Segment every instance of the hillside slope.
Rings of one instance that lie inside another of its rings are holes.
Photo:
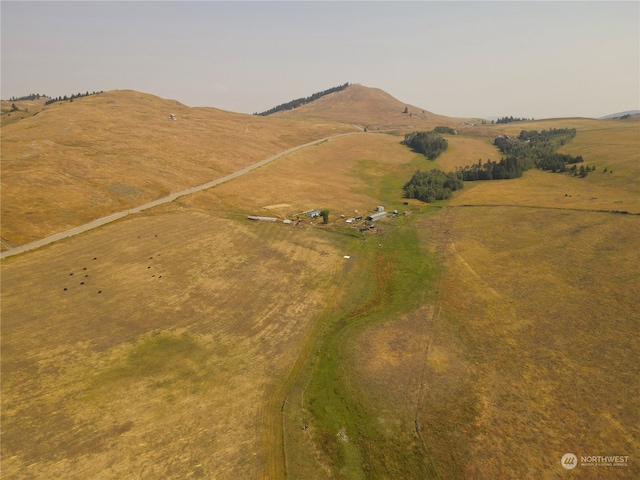
[[[273,115],[282,118],[296,118],[310,120],[320,120],[333,121],[361,125],[371,131],[395,129],[403,130],[418,129],[431,129],[435,126],[444,125],[455,126],[466,120],[434,114],[424,109],[403,103],[389,94],[380,89],[357,85],[351,85],[344,90],[327,95],[315,101],[291,110],[277,113]],[[406,107],[408,113],[403,113]]]
[[[3,184],[1,193],[2,235],[3,249],[24,244],[90,221],[226,175],[288,148],[330,135],[352,131],[354,127],[327,122],[306,122],[290,119],[257,117],[209,108],[190,108],[175,101],[133,91],[111,91],[71,101],[51,104],[36,115],[5,126],[2,130],[1,163]],[[175,113],[176,120],[169,119]]]

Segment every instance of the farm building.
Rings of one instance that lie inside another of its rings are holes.
[[[318,217],[321,215],[321,211],[319,210],[313,210],[306,213],[307,216],[313,218]]]
[[[383,212],[384,210],[384,206],[376,206],[375,211],[378,212]]]
[[[247,216],[247,219],[255,221],[259,221],[276,222],[278,218],[272,217],[253,216],[249,215],[251,216]]]
[[[369,215],[367,218],[367,220],[371,221],[375,221],[386,216],[387,214],[387,212],[381,211],[383,212],[379,212]]]

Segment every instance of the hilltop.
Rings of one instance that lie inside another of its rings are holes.
[[[191,108],[178,102],[135,91],[126,90],[106,92],[66,102],[41,105],[39,112],[3,125],[1,155],[3,180],[2,205],[3,247],[21,245],[88,222],[224,176],[288,148],[333,134],[354,131],[354,127],[328,122],[303,122],[282,118],[266,118],[203,107]]]
[[[609,114],[598,118],[600,120],[610,119],[614,119],[623,117],[627,118],[633,116],[640,115],[640,110],[630,110],[626,111]]]
[[[370,131],[391,130],[431,129],[439,125],[457,126],[469,119],[460,119],[436,114],[425,109],[404,103],[380,89],[353,84],[342,90],[325,96],[314,101],[291,110],[274,113],[273,117],[332,121],[359,125],[365,127]]]

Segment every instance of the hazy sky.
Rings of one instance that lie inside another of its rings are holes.
[[[611,113],[640,108],[640,3],[636,1],[436,2],[204,2],[15,2],[1,1],[1,98],[37,93],[55,96],[95,90],[132,89],[180,101],[190,106],[210,106],[248,114],[348,82],[383,89],[401,101],[440,114],[465,117],[514,116],[541,118],[575,116],[597,117]]]

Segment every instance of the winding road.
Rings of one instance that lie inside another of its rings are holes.
[[[353,125],[361,131],[334,135],[320,139],[288,149],[228,175],[197,186],[174,193],[145,204],[106,216],[85,224],[36,241],[13,248],[0,253],[0,259],[15,255],[44,246],[63,239],[74,236],[115,221],[128,215],[137,213],[175,200],[180,197],[198,192],[207,189],[236,178],[282,157],[301,149],[321,143],[330,139],[357,134],[362,132],[362,128]]]

